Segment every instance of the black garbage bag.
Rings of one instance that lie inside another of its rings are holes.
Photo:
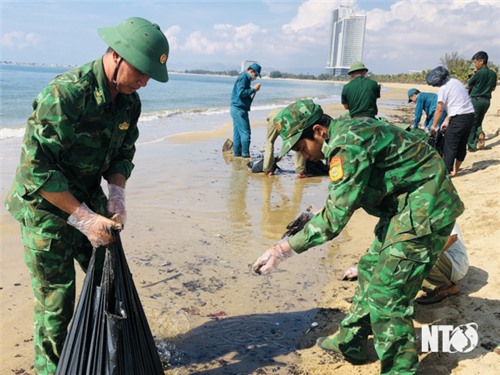
[[[306,164],[305,169],[307,175],[314,176],[327,176],[329,173],[329,167],[322,161],[321,160],[317,161],[306,160]]]
[[[261,173],[263,172],[264,160],[264,156],[260,156],[253,160],[252,160],[247,163],[247,167],[251,170],[252,173]],[[273,166],[272,164],[271,170],[273,173],[277,170],[281,170],[277,163],[280,161],[280,158],[275,157],[273,161]]]
[[[106,251],[102,276],[97,275],[95,262],[96,250],[92,256],[79,300],[57,369],[56,375],[147,375],[164,374],[156,346],[129,269],[119,235],[115,232],[115,242],[109,245]]]

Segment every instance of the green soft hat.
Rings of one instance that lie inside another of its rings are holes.
[[[348,74],[350,74],[353,72],[360,70],[368,70],[364,64],[360,61],[355,61],[357,62],[353,62],[349,69]]]
[[[116,52],[139,71],[160,82],[168,82],[168,73],[166,63],[169,53],[169,45],[166,37],[158,25],[139,17],[133,17],[125,20],[115,27],[99,28],[98,32],[101,38]]]
[[[282,157],[297,143],[305,129],[317,123],[323,114],[322,108],[310,99],[303,99],[291,104],[279,112],[274,119],[274,124],[283,141],[279,157]]]

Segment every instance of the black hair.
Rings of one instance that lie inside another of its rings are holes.
[[[488,55],[487,53],[483,51],[479,51],[473,55],[472,60],[483,60],[483,63],[486,65],[488,62]]]
[[[314,139],[314,135],[313,126],[309,126],[303,131],[301,136],[299,140],[302,139],[308,139],[312,140]],[[316,123],[324,127],[328,128],[331,122],[332,118],[332,117],[326,114],[323,114]]]
[[[421,92],[417,89],[415,89],[415,92],[411,95],[415,94],[419,94]]]

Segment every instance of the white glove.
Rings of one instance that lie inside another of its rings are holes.
[[[279,263],[284,260],[292,256],[294,252],[289,243],[288,238],[284,238],[267,251],[256,260],[252,267],[252,271],[258,274],[267,274],[277,269]]]
[[[125,225],[126,221],[125,195],[125,189],[117,185],[113,184],[108,184],[109,194],[107,208],[109,213],[113,214],[112,219],[113,220],[121,224]]]
[[[356,265],[355,267],[351,267],[346,270],[341,277],[341,280],[353,281],[357,279],[358,277],[358,269]]]
[[[106,245],[113,241],[112,229],[121,230],[123,226],[119,223],[95,213],[83,202],[68,218],[67,223],[80,231],[87,237],[94,248]]]

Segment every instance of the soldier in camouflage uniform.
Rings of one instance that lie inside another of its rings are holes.
[[[381,374],[412,374],[416,372],[418,359],[413,323],[413,300],[423,281],[436,261],[451,231],[456,218],[463,212],[464,207],[448,175],[442,160],[435,150],[408,132],[374,119],[330,119],[312,100],[302,100],[288,106],[276,116],[275,122],[283,139],[282,156],[291,149],[302,153],[305,158],[311,160],[327,159],[330,169],[330,187],[325,207],[311,218],[302,230],[289,238],[285,238],[264,253],[252,266],[256,273],[268,273],[276,269],[279,262],[296,253],[301,253],[314,246],[322,244],[338,236],[356,209],[361,208],[380,219],[375,228],[375,238],[369,250],[360,260],[358,286],[349,312],[341,323],[339,332],[332,338],[320,338],[317,343],[321,348],[341,353],[348,360],[355,363],[366,361],[367,336],[373,334],[376,351],[381,361]]]
[[[35,299],[34,324],[35,370],[37,374],[54,374],[73,313],[75,298],[75,259],[85,271],[95,248],[101,260],[105,245],[112,241],[111,229],[120,229],[125,222],[125,183],[131,174],[138,131],[137,124],[141,109],[140,99],[136,91],[145,86],[150,78],[163,82],[169,81],[166,63],[169,50],[168,41],[157,25],[141,18],[130,18],[115,27],[99,29],[99,34],[110,47],[101,58],[57,77],[46,86],[33,103],[33,112],[28,121],[22,147],[21,158],[12,187],[6,199],[6,207],[20,223],[26,263],[30,272]],[[105,195],[101,187],[102,177],[108,181],[109,199]]]

